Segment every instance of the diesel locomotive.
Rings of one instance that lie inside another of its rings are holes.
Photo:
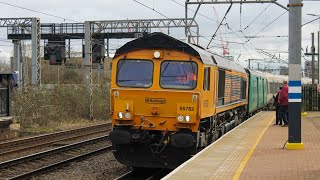
[[[116,51],[112,64],[112,72],[110,96],[110,102],[113,130],[109,136],[114,149],[113,154],[120,163],[135,167],[170,168],[175,168],[228,131],[241,123],[261,109],[267,108],[272,102],[272,95],[276,95],[278,87],[286,77],[274,78],[263,73],[246,69],[234,62],[215,54],[211,53],[200,47],[192,44],[186,43],[162,33],[153,33],[127,43]]]

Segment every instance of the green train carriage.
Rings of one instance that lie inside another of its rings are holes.
[[[268,82],[267,77],[263,73],[256,71],[246,69],[249,79],[249,90],[248,95],[249,93],[248,100],[248,115],[252,115],[253,114],[259,110],[266,108],[268,101],[267,102],[268,90]]]

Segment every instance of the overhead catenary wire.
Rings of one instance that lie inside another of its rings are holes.
[[[289,11],[286,11],[280,15],[265,26],[254,35],[255,36],[256,36],[268,27],[276,21],[281,17]],[[240,31],[243,33],[243,32],[241,29]],[[249,39],[248,42],[250,41]]]
[[[230,27],[228,23],[226,23],[226,25],[227,29],[231,30],[231,32],[241,40],[242,38]],[[249,52],[247,48],[246,49],[246,45],[244,42],[242,45],[245,50],[248,54],[250,54],[251,58],[253,59],[252,53]],[[244,38],[246,38],[245,35]]]
[[[208,44],[206,48],[208,49],[210,45],[212,40],[213,40],[216,35],[216,33],[217,33],[219,29],[222,24],[222,23],[226,18],[226,17],[230,10],[233,4],[231,3],[225,14],[223,18],[219,24],[216,30]]]
[[[249,28],[250,25],[252,25],[252,23],[256,21],[269,7],[271,4],[271,3],[263,10],[249,23],[243,30],[243,31]]]
[[[155,9],[148,6],[143,3],[140,2],[136,0],[132,0],[135,2],[153,11],[166,18],[170,20],[173,18],[170,18],[159,11],[155,10]],[[193,38],[192,38],[195,44],[196,44],[196,43]],[[195,32],[190,29],[189,30],[193,32]],[[201,37],[200,34],[199,37]]]
[[[143,6],[155,12],[164,17],[168,19],[172,19],[170,18],[159,11],[156,10],[140,2],[136,0],[132,0]],[[208,38],[201,35],[198,36],[208,41],[210,41],[210,39],[208,39]],[[222,48],[221,47],[218,43],[217,45],[219,46],[213,46],[216,47]],[[195,33],[194,31],[190,29],[190,31],[191,31]]]
[[[236,37],[240,40],[244,38],[244,39],[248,40],[245,34],[243,32],[242,35],[243,33],[243,38],[242,38],[231,28],[227,22],[225,23],[227,24],[225,24],[227,28],[227,29],[231,30],[231,33],[236,35]],[[253,59],[252,53],[250,53],[248,49],[247,50],[246,45],[244,41],[243,43],[239,43],[243,45],[243,47],[245,50],[251,57]],[[251,43],[250,43],[253,48],[253,50],[257,51],[259,54],[259,52],[255,46]],[[228,34],[230,34],[229,32]]]
[[[253,45],[244,33],[243,31],[240,31],[247,40],[243,46],[246,50],[247,52],[249,51],[245,48],[245,44],[249,42],[249,43],[254,49],[256,51],[260,54],[261,53],[265,55],[269,53],[265,53],[264,51],[260,50]],[[285,60],[278,58],[276,59],[280,62],[279,63],[281,62],[279,61],[286,62]],[[237,36],[237,35],[230,27],[230,25],[229,27],[227,23],[227,27],[232,30],[233,33]],[[273,21],[272,22],[272,23],[276,20],[279,18],[279,17],[277,18]],[[271,23],[270,23],[266,26],[269,26]],[[281,18],[282,15],[284,14],[280,15]],[[271,58],[270,62],[272,60]]]
[[[313,22],[320,19],[320,15],[319,17],[307,22],[301,25],[304,26]]]
[[[215,22],[220,23],[218,21],[203,14],[199,13],[196,13],[200,15],[198,16],[201,16]],[[170,0],[173,2],[183,7],[184,7],[186,6],[174,0]],[[187,9],[193,12],[197,12],[189,8]]]
[[[153,11],[159,14],[168,19],[172,19],[170,18],[159,11],[155,10],[155,9],[148,6],[136,0],[132,0],[135,2]]]
[[[258,51],[258,54],[262,54],[265,55],[268,53],[262,53],[262,52],[265,52],[257,48],[250,42],[249,43],[253,48],[257,53]],[[234,34],[240,38],[237,34],[228,24],[227,22],[227,28],[231,30]],[[252,57],[254,56],[251,55],[246,47],[246,43],[244,43],[243,46],[246,51],[250,54],[252,60],[253,59],[256,59]],[[278,58],[277,59],[279,63],[283,62],[287,62],[285,60]],[[241,31],[240,31],[243,35],[245,39],[246,37],[246,35]],[[273,59],[269,60],[272,61],[272,60]],[[270,57],[269,55],[268,57]]]
[[[18,8],[34,12],[49,16],[61,19],[65,20],[63,21],[68,20],[74,22],[80,22],[72,19],[71,19],[59,16],[52,14],[47,13],[36,10],[35,10],[28,8],[24,7],[9,3],[1,1],[0,2],[2,4],[3,4],[17,8]]]

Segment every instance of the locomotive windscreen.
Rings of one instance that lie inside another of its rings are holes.
[[[196,87],[197,81],[197,63],[188,61],[163,61],[161,65],[161,67],[160,86],[163,88],[180,89],[193,89]]]
[[[117,74],[116,81],[118,86],[127,87],[145,87],[143,88],[149,87],[152,85],[153,73],[153,62],[149,60],[133,60],[123,59],[118,62],[117,67]]]

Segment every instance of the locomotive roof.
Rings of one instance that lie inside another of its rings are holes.
[[[208,65],[212,65],[217,66],[224,69],[237,71],[239,72],[246,73],[244,68],[236,63],[220,56],[209,52],[202,48],[192,44],[186,43],[160,32],[155,32],[129,42],[124,45],[117,50],[115,56],[135,50],[144,49],[173,49],[179,51],[185,52],[194,56],[200,57],[203,64]]]

